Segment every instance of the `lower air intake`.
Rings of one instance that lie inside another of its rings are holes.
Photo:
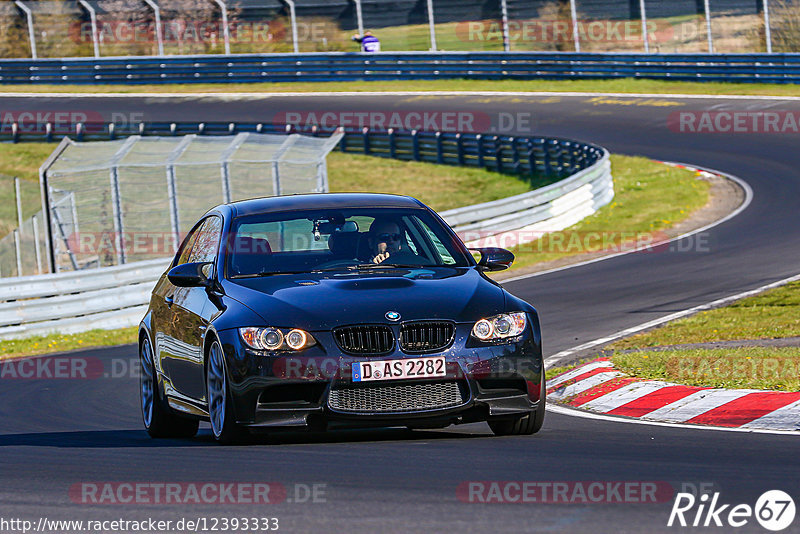
[[[348,387],[333,389],[330,394],[328,405],[335,410],[345,412],[372,413],[395,413],[432,410],[458,406],[465,403],[468,398],[456,382],[433,382],[403,385],[391,385]]]

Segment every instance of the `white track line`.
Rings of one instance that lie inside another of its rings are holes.
[[[651,249],[671,243],[700,233],[722,224],[743,212],[751,204],[753,197],[753,191],[747,182],[740,178],[723,172],[676,162],[663,162],[669,165],[681,165],[685,167],[718,175],[737,183],[745,191],[745,199],[741,205],[724,217],[707,225],[666,240],[603,256],[589,260],[556,268],[538,272],[526,274],[501,280],[502,284],[544,275],[603,261],[647,249]]]
[[[592,413],[561,405],[548,403],[547,410],[549,412],[570,416],[615,423],[637,424],[644,425],[693,430],[704,430],[730,432],[759,433],[768,434],[775,434],[797,436],[799,432],[791,430],[774,430],[739,427],[721,427],[676,423],[671,423],[643,420],[635,418],[629,418]]]
[[[31,92],[0,92],[0,97],[51,98],[185,98],[189,97],[234,99],[239,98],[308,97],[394,96],[487,96],[500,97],[504,96],[519,97],[606,97],[655,98],[663,99],[668,98],[691,99],[793,101],[800,101],[800,97],[767,95],[735,95],[675,94],[580,92],[510,91],[347,91],[289,92],[158,92],[123,93],[112,92],[106,93]]]
[[[680,318],[708,309],[712,309],[737,300],[758,294],[770,289],[800,280],[800,274],[759,287],[755,289],[746,291],[678,312],[622,330],[605,337],[597,339],[557,353],[545,359],[545,367],[552,367],[561,360],[577,352],[601,346],[619,338],[626,337],[639,332],[665,323]]]
[[[604,413],[608,412],[663,388],[675,385],[670,383],[658,381],[646,381],[644,382],[635,382],[606,394],[581,405],[581,408]]]

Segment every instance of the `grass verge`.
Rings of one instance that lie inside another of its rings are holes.
[[[678,350],[619,353],[612,356],[613,363],[620,370],[636,377],[672,382],[696,386],[739,389],[754,389],[792,391],[800,391],[800,348],[778,348],[747,347],[724,350],[712,349]]]
[[[365,192],[398,194],[414,196],[437,211],[442,211],[481,202],[491,201],[530,191],[530,183],[526,180],[480,168],[439,165],[424,162],[404,161],[338,152],[332,152],[328,157],[329,181],[331,192]]]
[[[517,258],[513,269],[522,269],[540,263],[577,255],[630,246],[635,241],[658,240],[665,230],[684,220],[708,202],[710,186],[708,182],[697,179],[695,173],[683,169],[667,166],[645,158],[616,155],[611,155],[612,173],[614,177],[615,198],[611,202],[577,224],[565,230],[548,234],[536,241],[512,248]]]
[[[15,340],[3,340],[0,344],[0,360],[18,357],[69,351],[86,348],[106,346],[112,346],[136,342],[137,328],[131,327],[114,330],[93,330],[77,334],[38,336]]]
[[[766,292],[762,294],[740,300],[728,306],[699,313],[693,316],[681,319],[659,328],[618,341],[607,347],[619,350],[668,345],[717,341],[778,338],[800,336],[800,282],[795,282]]]
[[[479,80],[453,79],[448,80],[393,81],[265,83],[135,85],[2,85],[1,92],[52,93],[168,93],[249,92],[256,93],[342,91],[352,92],[389,91],[449,91],[543,92],[629,93],[634,94],[699,94],[724,95],[800,96],[800,87],[794,85],[703,82],[677,82],[654,80],[629,79],[593,80],[521,80]]]

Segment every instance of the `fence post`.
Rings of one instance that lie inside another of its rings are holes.
[[[98,58],[100,57],[99,48],[99,43],[96,13],[95,9],[85,0],[78,0],[80,5],[89,13],[90,17],[91,26],[92,32],[92,37],[94,53],[94,57]]]
[[[646,7],[645,0],[639,0],[640,8],[640,13],[642,29],[643,40],[644,46],[644,51],[647,55],[649,52],[649,34],[647,24]]]
[[[427,0],[427,7],[429,23],[430,37],[431,51],[437,51],[436,34],[434,18],[433,5],[432,0]]]
[[[222,161],[221,168],[222,191],[223,203],[230,203],[232,199],[231,193],[229,167],[230,162],[234,154],[249,135],[249,133],[241,133],[236,135],[236,136],[221,154],[220,159]]]
[[[713,41],[711,19],[711,14],[710,9],[709,0],[704,0],[704,8],[706,21],[706,25],[708,46],[708,53],[713,53]]]
[[[390,158],[396,158],[396,146],[395,131],[393,128],[389,128],[387,132],[389,144]]]
[[[123,217],[121,206],[121,199],[119,186],[118,165],[139,139],[139,136],[130,136],[113,156],[110,162],[110,173],[111,197],[114,231],[115,229],[115,245],[117,249],[116,253],[118,265],[126,263],[125,244],[123,234],[124,230]]]
[[[419,132],[416,130],[412,130],[411,134],[412,138],[412,156],[415,161],[420,161],[419,138]]]
[[[501,0],[501,19],[503,39],[503,50],[506,52],[510,51],[510,42],[508,22],[508,17],[507,0]]]
[[[366,155],[370,154],[371,150],[370,146],[369,131],[369,127],[365,127],[362,129],[363,147],[363,153]]]
[[[515,137],[511,137],[509,141],[512,149],[512,155],[513,171],[515,174],[519,174],[520,159],[519,152],[517,145],[517,141]]]
[[[297,24],[295,4],[294,0],[283,0],[288,6],[290,11],[290,15],[292,31],[293,47],[294,53],[298,53],[299,51],[298,37]]]
[[[66,135],[57,147],[39,168],[40,195],[44,220],[44,238],[46,247],[48,266],[48,271],[52,273],[57,272],[55,252],[55,239],[52,231],[53,225],[51,209],[51,199],[49,186],[47,172],[54,162],[72,142]]]
[[[457,133],[456,135],[457,155],[457,159],[458,165],[463,166],[464,164],[464,153],[463,138],[461,133]]]
[[[766,49],[768,54],[772,54],[773,50],[772,49],[771,28],[770,23],[769,4],[769,0],[763,0],[765,31]]]
[[[21,196],[20,179],[15,176],[14,180],[16,207],[18,224],[18,228],[22,229],[23,221],[22,207]]]
[[[580,52],[580,40],[578,24],[576,4],[576,0],[570,0],[570,8],[572,23],[573,38],[575,50],[576,52]]]
[[[38,220],[36,215],[32,215],[32,220],[35,256],[36,263],[37,269],[37,274],[42,274],[42,267],[40,247],[40,238],[38,226]]]
[[[495,161],[496,170],[501,173],[504,172],[502,159],[503,155],[502,144],[498,143],[499,137],[497,136],[493,136],[493,140]]]
[[[483,136],[480,134],[476,134],[477,156],[477,166],[481,168],[485,166],[484,162],[483,147]]]
[[[364,32],[363,17],[362,9],[361,0],[354,0],[356,8],[356,13],[358,30],[359,36],[363,36]]]
[[[159,56],[164,56],[163,39],[162,24],[160,14],[160,9],[154,0],[144,0],[144,2],[148,4],[154,12],[155,24],[155,30],[157,43],[158,53]]]
[[[437,159],[437,164],[443,164],[444,162],[442,132],[438,130],[435,134],[436,141]]]
[[[15,249],[15,256],[17,272],[17,276],[23,276],[22,272],[21,251],[20,238],[19,233],[19,229],[13,230],[13,234]]]
[[[37,59],[37,52],[36,45],[33,19],[31,10],[22,2],[19,0],[15,0],[15,4],[25,13],[27,22],[29,40],[30,42],[32,59]]]
[[[223,28],[222,27],[223,34],[224,46],[224,50],[226,55],[230,55],[230,37],[228,25],[228,17],[227,8],[226,4],[224,0],[213,0],[219,7],[221,11],[222,22]]]
[[[173,238],[173,250],[177,252],[180,242],[180,217],[178,205],[175,169],[175,163],[193,140],[196,136],[192,134],[184,137],[171,152],[167,158],[166,166],[167,189],[170,214],[170,220],[172,228]]]

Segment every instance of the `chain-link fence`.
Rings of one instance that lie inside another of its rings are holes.
[[[65,138],[42,169],[46,188],[49,219],[40,212],[29,218],[0,241],[0,276],[16,276],[49,272],[53,264],[56,271],[74,270],[113,265],[172,255],[185,234],[202,214],[216,204],[249,198],[311,192],[328,191],[326,156],[339,142],[343,134],[338,132],[327,138],[287,135],[241,133],[234,136],[129,137],[121,140],[80,143]]]
[[[297,52],[356,51],[361,47],[352,38],[370,30],[380,41],[380,51],[494,51],[681,52],[800,52],[800,0],[325,0],[96,0],[16,0],[0,2],[0,57],[55,57]]]
[[[13,276],[39,274],[45,271],[41,262],[44,243],[41,238],[44,234],[41,213],[36,213],[41,207],[41,198],[39,184],[30,177],[24,179],[0,174],[0,276]]]

